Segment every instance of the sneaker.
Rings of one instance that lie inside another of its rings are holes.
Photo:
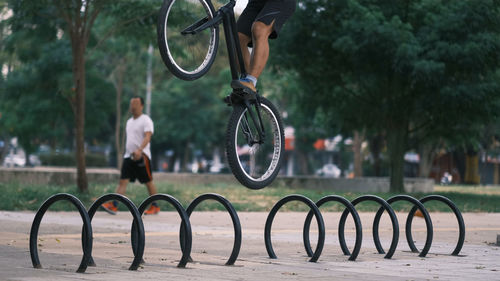
[[[251,92],[255,92],[257,91],[254,85],[251,80],[245,79],[241,79],[239,80],[233,80],[231,83],[231,87],[234,89],[247,89],[251,91]]]
[[[418,209],[417,209],[414,215],[418,217],[419,217],[423,218],[424,217],[422,212]]]
[[[110,201],[105,203],[100,206],[104,211],[112,215],[116,215],[117,211],[118,211],[117,204],[113,203],[115,202]]]
[[[155,205],[151,205],[144,213],[146,215],[151,215],[158,214],[160,210],[160,208],[159,207]]]

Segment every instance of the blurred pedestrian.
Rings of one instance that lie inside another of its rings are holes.
[[[130,101],[130,111],[133,116],[127,120],[126,127],[126,144],[124,158],[121,169],[120,181],[115,193],[125,195],[128,182],[133,182],[137,179],[140,183],[145,184],[150,195],[157,194],[156,188],[153,182],[151,166],[151,157],[150,144],[151,138],[154,132],[154,127],[153,122],[149,116],[143,114],[144,102],[143,97],[134,96]],[[118,210],[118,201],[111,201],[101,205],[102,209],[111,214],[115,215]],[[143,213],[147,215],[156,214],[161,210],[155,202]]]

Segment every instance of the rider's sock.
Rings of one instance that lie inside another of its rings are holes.
[[[253,83],[254,87],[256,87],[257,83],[257,78],[249,74],[247,74],[245,78],[249,80]]]

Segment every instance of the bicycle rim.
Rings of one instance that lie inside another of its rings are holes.
[[[245,177],[255,182],[262,182],[274,177],[279,167],[280,158],[282,153],[282,137],[278,118],[271,109],[271,108],[264,104],[261,104],[260,111],[265,134],[265,140],[261,143],[253,143],[260,138],[256,125],[249,114],[248,109],[244,109],[237,123],[234,143],[235,147],[237,162],[239,168]],[[255,110],[254,115],[256,119],[258,118]]]
[[[207,17],[212,18],[213,12],[207,1],[201,0],[172,0],[169,5],[164,19],[163,30],[163,36],[166,49],[166,53],[171,66],[183,76],[192,76],[206,71],[213,61],[213,57],[216,51],[217,31],[215,27],[206,29],[193,35],[193,34],[182,35],[181,31],[203,18]]]

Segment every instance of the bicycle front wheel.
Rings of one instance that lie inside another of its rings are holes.
[[[279,172],[283,158],[284,152],[284,136],[283,123],[277,109],[271,102],[266,99],[261,97],[261,104],[258,108],[261,117],[263,130],[263,134],[259,133],[258,127],[260,123],[258,120],[257,107],[252,106],[248,108],[243,105],[234,105],[234,109],[228,125],[226,143],[226,152],[229,165],[233,173],[240,183],[251,189],[260,189],[265,187],[273,181]],[[252,118],[250,111],[252,111],[254,118]]]
[[[158,19],[157,30],[158,44],[161,56],[163,61],[172,74],[181,79],[186,80],[194,80],[199,78],[207,72],[214,61],[218,47],[219,38],[218,27],[210,27],[204,30],[194,33],[180,33],[191,26],[204,20],[213,18],[215,13],[214,8],[209,0],[164,0]]]

